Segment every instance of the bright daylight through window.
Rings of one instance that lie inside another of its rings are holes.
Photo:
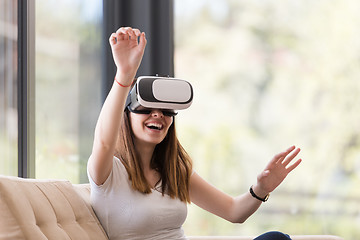
[[[16,1],[6,0],[8,1],[0,1],[0,174],[16,176],[18,171],[17,168],[17,140],[18,142],[17,133],[17,114],[17,63],[17,6]]]
[[[360,52],[360,2],[355,0],[335,1],[265,1],[202,0],[198,1],[175,0],[175,77],[191,80],[195,90],[194,102],[191,108],[182,114],[180,133],[185,146],[193,157],[196,171],[221,189],[231,194],[238,194],[246,191],[272,155],[292,143],[302,148],[301,156],[303,163],[276,191],[265,205],[243,225],[233,225],[192,206],[185,228],[189,235],[249,235],[261,232],[265,229],[277,229],[294,234],[317,234],[322,233],[339,235],[347,239],[359,239],[360,214],[358,205],[360,200],[360,169],[359,165],[360,153],[360,68],[359,64]]]
[[[93,131],[101,104],[101,36],[102,2],[97,0],[87,1],[74,1],[36,0],[36,7],[36,172],[36,178],[54,178],[67,179],[74,183],[87,182],[86,167],[87,160],[91,151],[93,136]]]

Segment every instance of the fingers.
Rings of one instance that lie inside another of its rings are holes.
[[[267,166],[264,171],[259,174],[257,178],[259,185],[268,186],[263,188],[266,189],[270,192],[274,190],[286,177],[287,175],[297,167],[303,161],[300,159],[296,160],[293,164],[292,162],[299,153],[301,151],[300,148],[296,148],[295,146],[292,146],[285,151],[275,155],[274,157]]]
[[[139,44],[142,49],[146,49],[145,48],[147,41],[145,35],[144,31],[142,34],[141,32]]]
[[[282,163],[286,156],[290,153],[295,149],[295,146],[292,146],[290,147],[286,150],[285,151],[278,154],[274,156],[274,157],[273,161],[277,163],[275,164]]]
[[[286,166],[297,156],[300,151],[300,148],[297,148],[296,150],[292,152],[292,154],[287,157],[282,163],[282,164]]]
[[[113,45],[121,41],[129,40],[132,41],[136,41],[137,43],[137,38],[142,35],[141,31],[139,29],[128,27],[121,27],[115,32],[117,33],[112,33],[109,39],[109,43],[112,45]]]
[[[276,165],[281,164],[285,167],[296,157],[301,150],[300,148],[295,149],[297,148],[294,146],[292,146],[283,152],[276,154],[270,162],[269,165],[273,165],[272,166]],[[291,154],[291,155],[288,154],[292,153]]]
[[[110,46],[111,45],[113,45],[117,43],[117,37],[115,33],[112,33],[109,39]]]
[[[133,30],[135,34],[135,36],[140,36],[141,35],[141,31],[138,29],[133,29]]]
[[[302,159],[298,159],[296,162],[287,168],[288,172],[289,173],[297,167],[302,161]]]
[[[294,163],[292,165],[288,166],[299,153],[302,150],[299,148],[295,148],[295,146],[292,146],[284,152],[277,155],[278,156],[277,163],[278,164],[282,164],[286,169],[289,174],[292,170],[293,170],[300,164],[302,160],[300,159],[299,159]]]
[[[284,151],[275,155],[272,161],[277,162],[281,162],[289,153],[295,149],[295,146],[291,146],[291,147]]]
[[[139,29],[134,29],[130,27],[120,27],[116,32],[116,33],[119,37],[119,40],[137,40],[137,37],[140,36],[141,33]]]

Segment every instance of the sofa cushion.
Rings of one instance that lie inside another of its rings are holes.
[[[95,215],[91,208],[85,202],[79,194],[74,189],[72,185],[69,181],[55,180],[39,180],[0,176],[0,239],[17,239],[42,240],[48,239],[52,240],[61,239],[97,239],[107,239],[106,235]]]

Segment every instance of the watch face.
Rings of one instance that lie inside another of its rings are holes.
[[[267,194],[264,199],[264,202],[268,200],[270,195],[271,194]]]

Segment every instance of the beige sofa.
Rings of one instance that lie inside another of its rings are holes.
[[[88,184],[72,184],[68,181],[62,180],[47,180],[25,179],[14,177],[0,176],[0,240],[16,240],[20,239],[35,240],[96,240],[108,239],[103,229],[90,205],[90,190]],[[189,239],[194,240],[251,240],[253,237],[235,237],[195,236]],[[291,236],[295,240],[341,240],[341,237],[320,235],[314,236],[305,235],[303,236]]]

